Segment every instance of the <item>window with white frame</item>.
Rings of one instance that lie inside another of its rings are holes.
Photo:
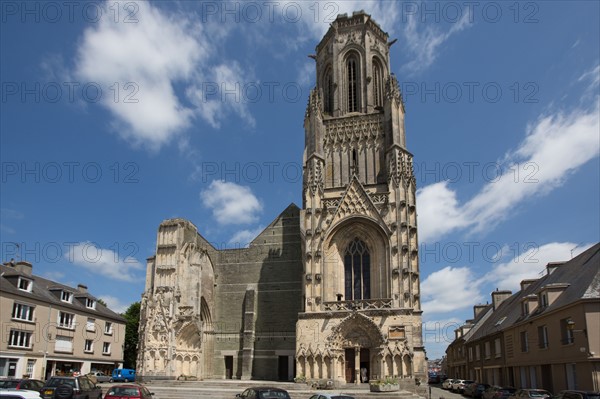
[[[109,342],[104,342],[103,345],[103,354],[110,354],[111,350],[111,346]]]
[[[472,361],[473,359],[473,349],[474,348],[470,347],[468,349],[468,357],[469,361]]]
[[[24,291],[31,292],[32,290],[32,281],[28,279],[21,277],[19,277],[18,280],[18,287],[19,289]]]
[[[488,340],[486,343],[485,341],[484,347],[485,355],[485,359],[490,359],[491,357],[491,350],[490,343]]]
[[[11,330],[9,335],[9,339],[8,346],[11,347],[27,348],[31,348],[32,340],[31,341],[32,333],[27,331]]]
[[[86,339],[84,345],[84,352],[88,352],[89,353],[93,352],[93,340],[89,339]]]
[[[495,358],[500,358],[502,354],[501,343],[500,337],[494,340],[495,349],[494,354],[495,354]]]
[[[571,319],[567,318],[568,319],[564,319],[560,320],[561,337],[562,339],[561,340],[563,345],[572,344],[574,343],[574,336],[572,327],[571,327],[573,323]]]
[[[86,307],[90,309],[95,309],[96,307],[96,301],[94,299],[90,298],[86,298]]]
[[[105,326],[104,333],[109,335],[112,334],[113,330],[113,327],[111,322],[105,322]]]
[[[476,360],[480,360],[480,355],[481,357],[480,350],[480,345],[476,345],[475,350],[475,354]]]
[[[33,321],[33,317],[34,307],[27,305],[15,302],[13,306],[12,318],[14,319],[26,321]]]
[[[57,335],[55,339],[55,352],[61,352],[72,353],[73,351],[73,339],[72,337],[62,336]]]
[[[30,376],[30,378],[33,374],[36,360],[34,359],[28,359],[27,361],[26,370],[26,374]]]
[[[95,318],[87,318],[86,326],[86,330],[88,331],[92,331],[92,332],[96,330]]]
[[[63,290],[62,292],[61,290],[61,300],[65,302],[72,303],[73,294],[71,292]]]
[[[74,321],[75,321],[75,314],[59,311],[58,316],[58,320],[57,322],[59,327],[63,328],[74,329],[75,325]]]

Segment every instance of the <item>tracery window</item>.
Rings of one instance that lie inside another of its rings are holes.
[[[330,67],[328,67],[324,75],[324,112],[328,114],[333,114],[334,104],[333,100],[334,98],[334,87],[333,80],[332,71]]]
[[[351,300],[370,299],[370,255],[368,247],[362,240],[356,238],[347,246],[344,256],[345,284],[345,300]]]
[[[373,104],[375,107],[379,107],[383,106],[383,70],[379,61],[375,58],[373,58],[372,68],[373,80]]]
[[[357,57],[352,55],[346,60],[347,78],[347,98],[348,102],[347,107],[348,112],[358,112],[359,108],[358,100],[359,92],[359,85],[358,81],[359,75],[359,65]]]

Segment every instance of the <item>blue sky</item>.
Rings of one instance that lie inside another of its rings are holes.
[[[549,2],[277,2],[17,2],[1,2],[1,222],[2,262],[12,257],[34,263],[34,273],[71,285],[83,283],[118,312],[139,299],[144,287],[145,259],[153,254],[157,228],[162,219],[186,217],[218,248],[244,246],[291,202],[301,205],[301,158],[304,137],[303,118],[309,91],[314,84],[314,61],[308,58],[336,14],[364,8],[396,41],[391,50],[391,65],[401,84],[406,106],[407,146],[414,155],[417,184],[423,309],[429,358],[440,357],[457,324],[472,316],[472,304],[488,301],[492,289],[517,289],[520,279],[537,276],[548,261],[566,260],[600,239],[599,113],[600,3],[591,1]]]

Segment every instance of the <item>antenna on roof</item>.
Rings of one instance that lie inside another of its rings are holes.
[[[572,260],[573,258],[573,251],[579,247],[579,243],[578,245],[570,250],[571,258]]]

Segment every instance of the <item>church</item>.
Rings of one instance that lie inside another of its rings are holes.
[[[386,378],[413,379],[427,377],[427,367],[422,332],[415,180],[411,153],[407,150],[404,125],[405,109],[397,80],[390,70],[390,38],[370,16],[362,11],[338,16],[316,48],[316,87],[311,91],[304,119],[303,192],[302,209],[292,203],[244,249],[216,250],[191,222],[184,219],[167,219],[159,225],[155,254],[147,260],[146,286],[142,298],[138,370],[139,377],[174,379],[178,378],[262,380],[330,380],[341,385]]]

